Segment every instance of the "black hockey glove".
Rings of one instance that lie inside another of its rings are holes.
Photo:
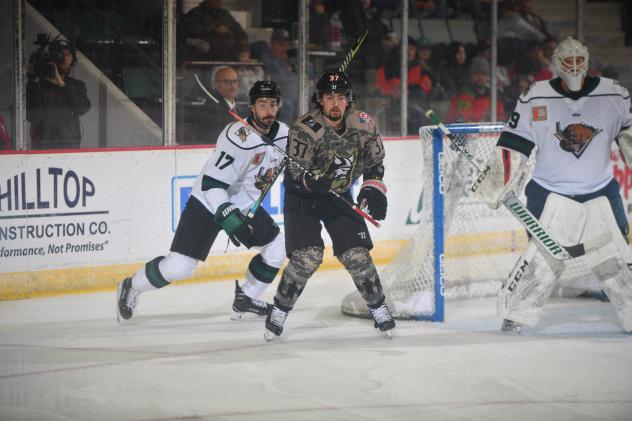
[[[215,215],[215,222],[220,225],[228,235],[230,239],[237,248],[241,244],[248,248],[252,247],[251,239],[252,229],[239,209],[229,202],[226,202],[219,206]]]
[[[322,176],[317,179],[308,173],[304,172],[301,176],[301,181],[304,187],[316,195],[325,195],[329,193],[330,189],[330,182],[327,177]]]
[[[361,189],[357,197],[357,201],[360,207],[367,206],[369,215],[378,221],[386,218],[387,206],[386,187],[382,181],[373,179],[363,182]]]

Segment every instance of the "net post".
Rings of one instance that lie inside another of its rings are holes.
[[[434,239],[433,243],[434,247],[433,259],[434,285],[435,290],[434,297],[434,303],[435,309],[431,317],[431,321],[438,322],[444,322],[444,217],[444,192],[445,194],[444,184],[445,180],[444,173],[443,133],[437,128],[432,131],[433,151],[433,234]]]

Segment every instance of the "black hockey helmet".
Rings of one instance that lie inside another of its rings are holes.
[[[271,81],[260,80],[255,82],[249,91],[249,104],[254,105],[257,99],[262,98],[275,98],[279,104],[280,107],[281,103],[281,91],[275,83]]]
[[[344,72],[338,71],[325,71],[316,83],[316,91],[312,97],[312,101],[318,106],[320,106],[320,100],[325,93],[340,93],[345,94],[349,102],[352,102],[353,98],[352,91],[352,84],[350,79]]]

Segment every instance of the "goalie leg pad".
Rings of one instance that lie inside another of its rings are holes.
[[[525,252],[519,259],[499,292],[497,304],[497,313],[499,317],[535,327],[540,319],[542,308],[552,292],[555,282],[561,275],[565,267],[564,262],[552,258],[548,253],[541,251],[535,240],[531,239]],[[558,241],[566,245],[577,244],[581,238],[588,217],[588,213],[584,205],[559,195],[551,193],[547,198],[540,220],[541,225],[551,232]]]
[[[303,249],[295,250],[292,254],[281,278],[275,297],[275,303],[280,305],[285,308],[290,309],[293,307],[304,288],[308,280],[318,268],[322,262],[323,256],[323,248],[319,247],[308,247]]]
[[[370,307],[383,302],[384,298],[381,282],[368,250],[363,247],[356,247],[348,250],[339,257],[340,262],[342,263],[350,274],[360,294]]]
[[[537,325],[541,316],[541,310],[551,293],[556,279],[560,276],[564,268],[564,263],[553,259],[539,250],[534,240],[530,240],[526,252],[521,256],[507,279],[499,291],[497,302],[497,314],[499,318],[506,319],[533,327]]]
[[[606,197],[599,197],[589,201],[584,204],[588,210],[589,222],[583,237],[590,238],[604,232],[610,232],[612,241],[605,246],[586,255],[586,260],[592,271],[601,283],[615,309],[620,322],[626,332],[632,331],[632,253],[627,243],[621,235],[610,204]]]

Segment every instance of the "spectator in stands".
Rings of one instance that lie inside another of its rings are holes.
[[[496,69],[496,75],[497,87],[500,92],[507,88],[511,85],[511,80],[507,68],[501,65],[497,64]],[[491,44],[489,40],[482,40],[476,45],[476,50],[475,57],[481,57],[485,59],[491,66]]]
[[[446,0],[409,0],[409,14],[411,17],[424,18],[441,18],[445,17],[446,9]]]
[[[228,10],[222,8],[222,0],[203,0],[198,6],[190,10],[184,17],[186,37],[192,41],[190,46],[197,54],[194,58],[220,61],[225,60],[234,61],[238,60],[238,54],[248,43],[248,35],[241,26],[232,16]]]
[[[541,33],[546,37],[551,37],[551,35],[548,31],[546,23],[540,16],[533,12],[532,8],[533,0],[517,0],[517,5],[518,11],[523,18],[534,28]]]
[[[490,67],[488,62],[482,57],[475,57],[472,61],[469,71],[470,79],[469,83],[460,90],[458,94],[452,97],[446,118],[447,122],[470,122],[491,121],[491,107],[490,90],[488,85],[490,78]],[[505,120],[504,104],[500,101],[497,101],[497,118],[500,122]]]
[[[505,110],[507,115],[510,115],[513,111],[517,103],[518,98],[522,95],[527,93],[530,87],[535,81],[531,75],[518,75],[509,87],[504,91],[502,96]]]
[[[312,0],[310,4],[309,25],[309,48],[320,50],[326,48],[328,40],[328,30],[329,18],[326,12],[326,8],[322,0]]]
[[[468,68],[466,63],[467,57],[464,44],[455,40],[448,47],[448,55],[447,62],[440,72],[440,82],[446,90],[446,94],[450,97],[456,94],[461,87],[466,85],[469,79],[468,74]]]
[[[11,138],[10,138],[8,130],[5,123],[4,117],[0,114],[0,150],[8,150],[12,149],[12,145]]]
[[[527,46],[526,54],[519,55],[513,73],[519,75],[531,75],[535,81],[549,80],[554,77],[550,69],[550,57],[546,57],[541,43],[533,42]]]
[[[51,61],[44,61],[41,56],[30,56],[33,61],[30,65],[26,90],[26,116],[31,125],[32,149],[60,149],[79,148],[82,136],[79,117],[89,111],[91,104],[87,96],[87,89],[84,82],[70,76],[76,62],[76,55],[74,47],[64,39],[59,39],[50,43],[47,47]]]
[[[499,5],[498,36],[502,38],[517,38],[523,40],[542,41],[546,38],[546,34],[530,23],[519,13],[517,4],[509,0],[504,0]]]
[[[431,76],[417,60],[417,48],[415,39],[409,38],[407,55],[408,59],[408,121],[409,123],[408,132],[414,132],[419,121],[423,121],[423,114],[428,107],[432,95],[433,85]],[[376,80],[374,86],[375,93],[394,98],[398,98],[402,95],[400,86],[401,78],[400,50],[396,49],[392,51],[387,63],[379,68],[376,74]]]
[[[265,48],[260,57],[261,62],[265,65],[267,71],[270,76],[271,80],[275,82],[284,94],[282,106],[279,115],[279,120],[285,122],[290,122],[296,117],[298,108],[298,92],[299,82],[295,67],[290,61],[288,55],[288,51],[290,47],[290,37],[287,30],[279,28],[274,28],[271,38],[269,49]]]
[[[192,133],[188,133],[185,139],[181,139],[179,143],[186,144],[214,144],[221,132],[228,123],[235,121],[234,117],[226,110],[227,108],[243,117],[247,116],[247,108],[238,107],[236,100],[239,87],[239,81],[237,73],[233,67],[225,66],[220,66],[212,72],[212,94],[221,102],[220,106],[209,98],[207,98],[202,108],[198,110],[192,110],[193,128]]]
[[[556,37],[547,37],[542,44],[545,57],[549,59],[549,69],[553,75],[555,71],[553,63],[551,59],[554,51],[558,44]]]

